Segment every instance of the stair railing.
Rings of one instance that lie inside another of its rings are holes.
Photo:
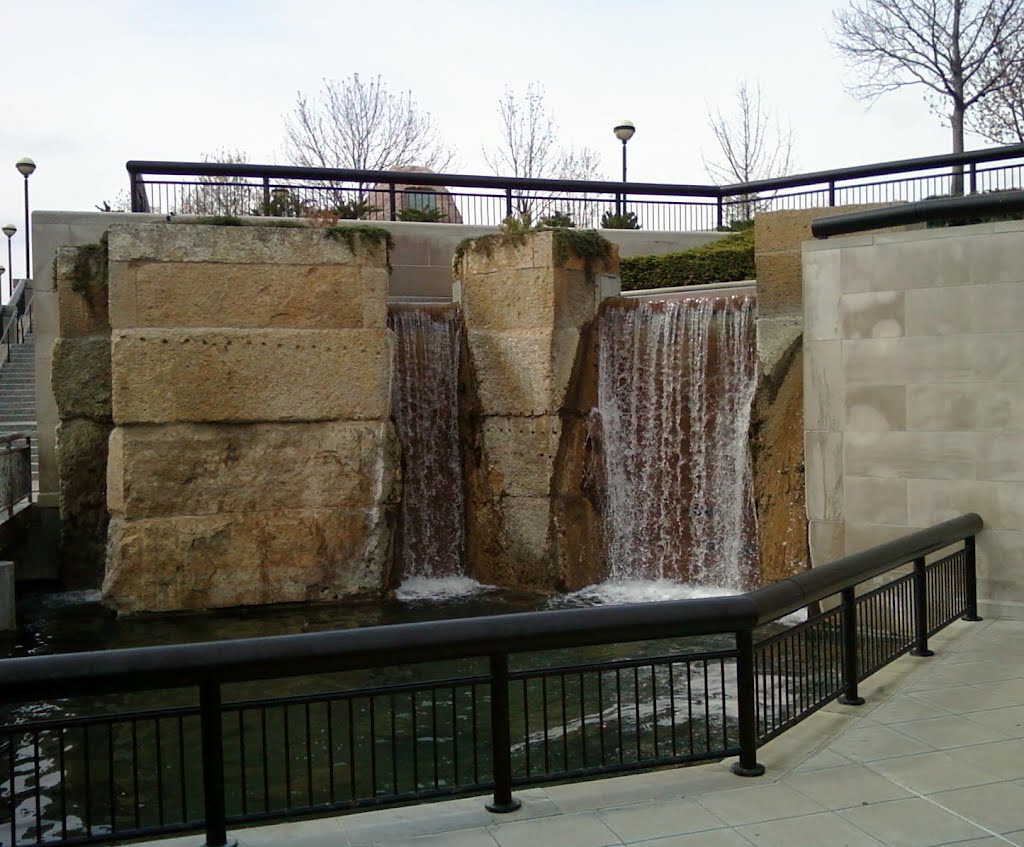
[[[32,322],[33,291],[30,280],[20,280],[17,285],[8,302],[0,310],[0,320],[2,320],[2,333],[0,333],[0,347],[3,351],[3,358],[0,362],[0,372],[2,372],[3,366],[11,361],[11,352],[14,345],[24,343],[28,333],[32,332],[33,327]]]

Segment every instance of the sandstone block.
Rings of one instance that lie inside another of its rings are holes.
[[[765,319],[790,315],[803,315],[803,305],[802,262],[799,250],[781,252],[761,253],[756,254],[758,317]]]
[[[389,416],[392,349],[392,333],[388,330],[139,330],[114,331],[112,344],[114,421],[119,425],[136,423],[352,420],[381,420]]]
[[[595,280],[588,281],[583,271],[549,268],[499,270],[486,274],[473,274],[463,277],[461,299],[468,326],[481,329],[508,330],[539,328],[579,328],[594,318],[599,300]]]
[[[94,246],[86,247],[63,247],[58,250],[54,267],[54,284],[57,292],[60,336],[67,338],[75,338],[94,335],[108,335],[110,331],[105,253]]]
[[[54,344],[51,371],[51,384],[60,419],[85,418],[97,421],[111,421],[111,344],[108,336],[89,336],[72,338],[58,338]]]
[[[382,328],[386,325],[388,276],[385,268],[339,265],[295,264],[303,253],[281,258],[288,264],[189,262],[114,262],[114,306],[110,312],[114,329],[202,327],[317,329]]]
[[[298,255],[308,265],[365,264],[384,269],[388,263],[384,244],[368,245],[358,237],[353,239],[351,249],[346,240],[330,237],[325,229],[311,227],[287,228],[268,226],[225,226],[162,222],[158,223],[113,225],[110,229],[109,240],[110,262],[125,262],[139,260],[163,262],[220,262],[236,264],[292,264]]]
[[[894,205],[888,202],[877,204],[855,204],[830,207],[822,206],[818,208],[759,213],[755,217],[755,252],[799,249],[802,242],[813,238],[811,231],[811,223],[817,218],[884,206]]]
[[[555,414],[533,417],[493,417],[482,419],[482,429],[485,460],[492,490],[501,496],[547,497],[551,491],[553,471],[562,429],[560,418]]]
[[[111,437],[108,487],[111,512],[115,517],[131,519],[238,512],[250,513],[296,509],[372,509],[376,503],[394,504],[398,500],[399,447],[391,422],[324,422],[271,424],[182,424],[119,427]]]
[[[581,333],[574,329],[552,331],[538,330],[522,330],[502,332],[469,329],[467,336],[475,371],[481,409],[485,415],[510,416],[530,416],[556,413],[564,405]]]
[[[297,509],[277,512],[157,518],[130,521],[120,519],[111,521],[107,569],[103,587],[104,599],[121,614],[199,609],[286,602],[349,599],[379,595],[384,586],[394,520],[393,509],[362,511],[331,509]]]
[[[552,560],[551,533],[552,501],[547,497],[506,497],[501,499],[502,529],[502,546],[507,555],[510,569],[510,584],[526,587],[550,588],[555,564]]]
[[[82,419],[61,422],[57,427],[56,458],[60,481],[60,528],[61,578],[67,588],[98,588],[103,577],[108,519],[106,496],[106,471],[110,424]]]

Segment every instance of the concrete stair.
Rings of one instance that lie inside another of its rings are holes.
[[[34,348],[34,338],[30,333],[22,344],[11,345],[11,361],[0,364],[0,434],[26,434],[32,437],[31,459],[32,463],[33,489],[38,489],[38,455],[36,411]]]

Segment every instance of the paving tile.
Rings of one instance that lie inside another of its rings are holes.
[[[856,761],[867,762],[900,756],[931,751],[935,749],[929,744],[909,737],[887,726],[875,726],[854,729],[846,733],[831,745],[832,749]]]
[[[999,833],[1014,832],[1024,828],[1024,787],[1011,783],[1004,782],[994,784],[939,793],[930,798],[943,806],[988,829]]]
[[[490,833],[501,847],[539,847],[549,845],[556,847],[608,847],[622,844],[621,840],[606,826],[593,815],[576,814],[497,825],[489,828]]]
[[[974,723],[994,729],[1011,738],[1024,738],[1024,706],[1013,706],[999,709],[973,712],[969,714],[968,719]]]
[[[1020,698],[1001,691],[993,690],[992,685],[980,686],[967,685],[914,692],[915,698],[934,705],[956,714],[965,714],[969,712],[1020,705]]]
[[[1002,779],[994,774],[973,768],[960,761],[956,761],[950,754],[943,752],[935,752],[887,759],[871,763],[870,767],[897,784],[913,791],[924,794],[991,783]]]
[[[547,787],[546,794],[555,807],[562,812],[572,812],[619,807],[632,803],[643,803],[693,795],[721,789],[726,790],[734,788],[743,780],[729,772],[727,766],[710,764],[697,767],[670,769],[651,773],[609,778]]]
[[[813,755],[795,768],[796,772],[814,771],[836,767],[850,765],[852,760],[830,749],[824,749]]]
[[[882,724],[890,724],[944,716],[950,713],[938,706],[904,695],[897,695],[887,702],[882,704],[871,713],[872,721]]]
[[[697,798],[701,805],[729,825],[735,826],[762,821],[811,814],[824,811],[824,807],[789,786],[779,783],[762,783],[752,787],[703,795]]]
[[[675,836],[648,841],[637,842],[630,847],[750,847],[751,842],[731,829],[722,829],[686,835]]]
[[[970,721],[961,716],[944,716],[944,717],[925,719],[898,724],[899,731],[936,749],[947,749],[1007,740],[1006,736],[996,730]]]
[[[672,835],[685,834],[724,827],[724,822],[693,800],[676,800],[676,801],[645,805],[638,805],[601,812],[599,816],[606,826],[627,843]]]
[[[912,796],[911,792],[896,785],[884,777],[862,766],[851,763],[844,767],[788,775],[783,781],[827,809],[834,810],[867,804],[904,798]]]
[[[486,828],[472,828],[462,830],[399,840],[383,840],[373,842],[373,847],[497,847],[497,843]]]
[[[822,813],[802,817],[763,822],[740,827],[736,830],[753,844],[765,847],[795,847],[799,845],[828,845],[838,847],[878,847],[883,843],[834,813]]]
[[[988,837],[990,833],[937,806],[925,799],[914,798],[864,806],[837,812],[846,820],[877,838],[888,847],[927,847],[975,838]]]
[[[949,751],[949,755],[956,762],[986,773],[990,773],[1001,779],[1011,780],[1024,778],[1024,741],[1014,740],[954,749]]]

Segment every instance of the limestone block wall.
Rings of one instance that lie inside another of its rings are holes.
[[[617,293],[618,256],[614,248],[610,259],[590,267],[554,232],[531,234],[520,245],[485,244],[466,252],[460,272],[460,293],[468,351],[467,372],[468,420],[463,427],[467,440],[467,553],[477,578],[494,583],[564,591],[590,583],[601,569],[600,532],[597,506],[587,490],[587,416],[596,399],[595,333],[591,332],[602,294]]]
[[[59,420],[56,430],[56,462],[59,478],[60,535],[59,540],[60,578],[67,589],[99,588],[104,574],[106,539],[109,516],[106,503],[107,442],[112,426],[110,330],[108,314],[107,251],[105,242],[89,246],[60,248],[54,266],[54,286],[59,305],[59,334],[53,345],[51,379]]]
[[[384,245],[332,240],[323,230],[166,224],[112,225],[109,237],[109,259],[113,421],[107,480],[111,518],[104,595],[122,613],[358,597],[379,593],[387,580],[399,486],[397,446],[389,416],[392,345],[386,322],[388,279]]]
[[[808,511],[814,564],[865,548],[968,511],[978,511],[987,526],[978,539],[980,596],[991,613],[1019,616],[1024,612],[1024,222],[1008,222],[906,233],[864,235],[808,243],[803,247],[806,335],[805,413]]]

